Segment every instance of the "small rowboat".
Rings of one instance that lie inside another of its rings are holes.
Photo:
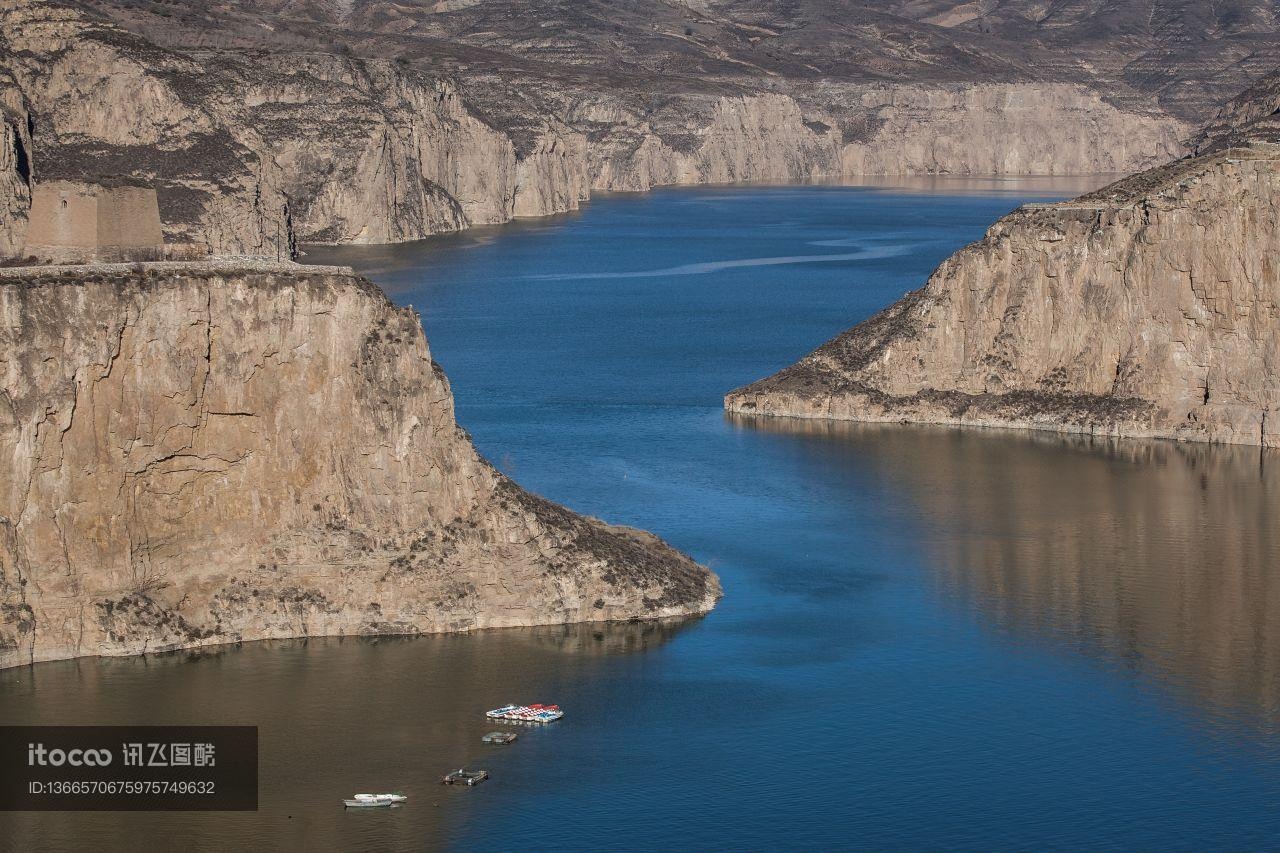
[[[359,793],[354,795],[354,799],[363,801],[382,800],[386,800],[393,803],[401,803],[407,801],[408,797],[399,791],[391,793],[383,793],[377,794]]]
[[[407,797],[399,792],[392,794],[357,794],[352,798],[343,800],[345,806],[349,808],[380,808],[393,806],[406,801]]]

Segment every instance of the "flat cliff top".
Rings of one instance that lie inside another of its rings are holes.
[[[139,653],[275,637],[428,633],[526,625],[668,617],[707,611],[721,595],[715,575],[652,535],[583,517],[522,489],[482,459],[455,420],[450,382],[430,352],[419,317],[349,270],[223,257],[215,261],[13,268],[0,272],[0,389],[6,402],[0,424],[0,514],[0,566],[0,601],[0,667],[79,655]]]
[[[343,276],[368,283],[347,266],[313,265],[249,257],[218,257],[203,261],[163,261],[124,263],[58,264],[0,267],[0,283],[8,284],[52,282],[70,283],[79,280],[96,280],[126,276],[133,278],[144,278],[150,276],[179,276],[195,278],[224,277],[246,274],[272,274],[299,277],[322,276]]]

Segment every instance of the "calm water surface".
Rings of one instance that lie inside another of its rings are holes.
[[[1240,450],[904,427],[825,426],[725,419],[721,394],[785,365],[922,282],[935,264],[1018,203],[1070,195],[1081,186],[935,182],[911,187],[707,188],[598,199],[580,214],[392,248],[313,251],[311,260],[353,263],[422,315],[433,351],[453,379],[460,418],[483,452],[527,487],[584,512],[654,530],[720,573],[726,597],[708,618],[681,623],[494,632],[474,636],[252,644],[195,656],[55,663],[0,674],[0,717],[7,722],[194,722],[259,724],[262,748],[261,811],[247,815],[0,815],[0,849],[73,846],[210,850],[239,846],[284,849],[742,848],[997,849],[1262,849],[1280,844],[1280,457]],[[483,748],[481,710],[509,701],[560,701],[570,716],[505,748]],[[391,812],[344,813],[337,801],[355,790],[404,788],[411,802]],[[493,781],[457,792],[432,783],[444,770],[464,764],[489,768]]]

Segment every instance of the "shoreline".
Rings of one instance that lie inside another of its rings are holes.
[[[937,194],[929,184],[973,185],[970,189],[982,191],[984,185],[1003,184],[985,188],[989,194],[1018,193],[1020,181],[1047,184],[1058,182],[1079,183],[1071,188],[1072,198],[1097,190],[1127,176],[1126,172],[1087,172],[1065,174],[960,174],[920,173],[835,175],[804,179],[758,180],[726,182],[681,182],[658,184],[648,188],[631,190],[610,189],[594,191],[575,208],[532,215],[516,215],[502,222],[472,224],[460,229],[436,232],[417,239],[385,242],[321,242],[299,241],[297,262],[307,266],[314,265],[304,259],[308,249],[332,250],[393,248],[425,243],[442,238],[458,238],[474,234],[488,235],[510,227],[535,226],[581,216],[594,201],[645,196],[663,192],[699,192],[705,190],[736,190],[806,188],[889,190],[900,189],[907,193],[927,195]],[[1047,194],[1056,194],[1051,186],[1044,186],[1041,191]]]

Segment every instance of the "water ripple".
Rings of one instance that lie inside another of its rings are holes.
[[[541,274],[521,276],[522,279],[543,281],[566,280],[624,279],[706,274],[728,269],[754,267],[858,260],[867,260],[900,256],[911,250],[911,245],[902,244],[864,249],[857,252],[807,255],[795,255],[738,259],[687,264],[660,269],[622,272],[600,272]]]

